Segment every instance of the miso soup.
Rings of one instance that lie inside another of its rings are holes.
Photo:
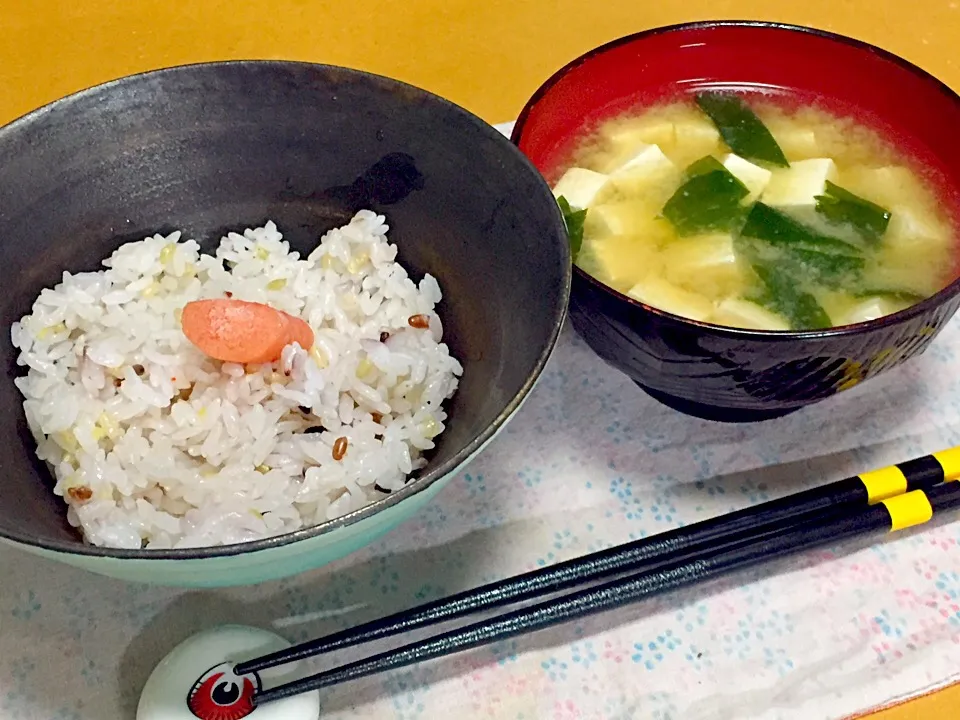
[[[566,216],[577,265],[602,282],[646,304],[691,319],[736,327],[764,330],[810,330],[867,321],[899,311],[939,291],[955,278],[955,227],[920,169],[877,133],[859,123],[810,106],[789,111],[769,101],[729,93],[708,93],[607,120],[581,142],[553,190]]]

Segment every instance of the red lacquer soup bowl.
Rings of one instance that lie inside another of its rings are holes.
[[[752,22],[707,22],[659,28],[622,38],[585,54],[556,73],[528,100],[511,138],[549,180],[555,181],[573,147],[596,123],[628,110],[708,88],[730,88],[781,96],[785,102],[810,101],[840,115],[851,116],[877,130],[924,168],[956,222],[960,203],[960,97],[933,76],[893,54],[849,38],[797,26]],[[653,397],[682,412],[717,420],[746,421],[774,418],[829,397],[900,364],[923,351],[955,313],[960,301],[960,281],[955,281],[936,294],[900,312],[867,322],[815,331],[761,331],[730,328],[686,319],[638,302],[575,269],[569,316],[578,332],[601,358],[625,373]]]

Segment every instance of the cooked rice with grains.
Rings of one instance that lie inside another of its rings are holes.
[[[396,260],[397,248],[388,242],[385,217],[361,210],[347,226],[327,232],[306,259],[293,252],[273,223],[223,237],[214,255],[201,253],[198,243],[176,232],[125,244],[104,261],[105,271],[63,274],[62,283],[41,292],[30,313],[12,326],[11,335],[27,374],[15,379],[40,457],[54,470],[55,492],[66,500],[68,518],[91,544],[121,548],[178,548],[237,543],[285,533],[341,516],[402,487],[425,463],[423,452],[432,448],[447,419],[442,403],[455,393],[462,368],[442,340],[442,326],[435,309],[442,296],[437,280],[427,274],[416,284]],[[209,358],[185,337],[180,321],[186,303],[206,298],[229,298],[265,304],[307,322],[315,335],[312,348],[287,345],[276,362],[246,366]]]

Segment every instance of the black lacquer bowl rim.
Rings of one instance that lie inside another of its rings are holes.
[[[642,41],[647,38],[671,33],[719,28],[755,28],[760,31],[785,31],[836,42],[876,56],[900,67],[934,88],[950,102],[960,106],[960,95],[929,72],[893,53],[866,42],[833,32],[795,24],[750,20],[705,20],[658,27],[626,35],[592,49],[566,64],[547,79],[527,101],[512,130],[511,141],[518,147],[534,106],[568,73],[593,57],[622,46]],[[650,313],[664,321],[687,325],[709,334],[743,342],[781,343],[849,337],[896,326],[905,321],[924,316],[960,294],[960,277],[933,295],[901,311],[869,321],[817,330],[798,331],[758,330],[732,327],[690,319],[640,302],[596,279],[575,264],[573,270],[576,281],[586,283],[596,292],[624,308]]]
[[[565,256],[566,268],[558,301],[547,321],[553,325],[547,341],[519,391],[488,427],[449,459],[432,467],[412,480],[402,489],[339,518],[273,537],[229,545],[173,549],[124,549],[93,546],[82,542],[78,536],[76,542],[44,539],[0,528],[0,537],[20,544],[66,554],[116,559],[147,560],[189,560],[235,556],[276,548],[330,533],[371,517],[383,510],[397,505],[458,470],[486,445],[510,419],[527,397],[541,374],[555,347],[566,317],[572,278],[569,247],[562,215],[556,206],[554,222],[559,239],[557,251]],[[0,138],[14,134],[44,119],[50,113],[69,112],[72,104],[91,95],[116,92],[154,78],[184,73],[211,72],[228,68],[254,68],[279,71],[290,70],[312,70],[364,82],[382,91],[402,91],[403,102],[427,102],[434,106],[438,115],[456,115],[496,142],[499,149],[514,162],[521,162],[542,185],[544,193],[552,197],[549,186],[527,157],[494,127],[464,108],[440,96],[405,82],[377,74],[336,65],[284,60],[231,60],[184,64],[133,74],[98,84],[63,97],[28,113],[0,128]]]

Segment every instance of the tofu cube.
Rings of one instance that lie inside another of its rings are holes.
[[[715,125],[708,118],[702,117],[675,124],[676,144],[671,153],[676,163],[684,167],[697,160],[720,149],[720,135]]]
[[[675,135],[678,145],[692,144],[698,146],[698,150],[707,148],[707,152],[720,142],[720,134],[713,122],[705,118],[693,118],[689,120],[675,125]]]
[[[665,270],[664,277],[674,284],[694,290],[707,297],[718,298],[731,294],[743,281],[743,271],[733,247],[733,239],[728,235],[716,234],[674,240],[662,251]]]
[[[626,196],[640,196],[660,204],[668,198],[670,190],[674,187],[680,175],[680,171],[657,145],[646,145],[638,150],[610,174],[610,181],[617,191]]]
[[[777,143],[788,158],[795,158],[799,160],[814,158],[822,155],[815,131],[812,129],[799,126],[792,121],[768,121],[767,125]]]
[[[710,322],[731,327],[761,330],[790,330],[789,323],[781,316],[753,302],[737,298],[727,298],[719,303],[715,312],[710,318]]]
[[[582,268],[618,291],[626,293],[635,285],[651,275],[660,275],[661,269],[657,238],[648,233],[632,235],[613,235],[585,242],[577,261]]]
[[[636,174],[649,175],[660,174],[673,168],[673,164],[661,150],[659,146],[655,145],[645,145],[637,149],[635,153],[614,170],[612,174],[614,178],[619,175],[630,174]]]
[[[846,325],[869,321],[900,311],[910,304],[885,297],[870,297],[855,305],[836,318],[831,317],[832,322],[838,325]]]
[[[632,287],[627,293],[632,298],[658,309],[698,321],[705,321],[713,313],[714,307],[713,303],[705,297],[678,287],[659,277],[650,276]]]
[[[887,234],[890,243],[894,245],[912,245],[920,249],[933,245],[940,246],[950,241],[950,229],[935,218],[905,206],[896,206],[891,209],[891,216]]]
[[[783,151],[788,157],[798,157],[806,159],[813,158],[820,154],[820,150],[815,131],[811,129],[793,127],[788,130],[774,136]]]
[[[653,144],[661,146],[670,146],[675,142],[676,136],[674,125],[671,121],[661,118],[652,117],[633,122],[616,125],[607,132],[606,139],[615,149],[621,152],[629,152],[633,149],[643,144]]]
[[[908,168],[901,166],[884,166],[879,168],[865,167],[851,168],[844,176],[844,186],[859,195],[890,209],[899,204],[911,205],[924,202],[925,194],[922,186],[916,177]]]
[[[744,204],[751,204],[757,200],[767,187],[772,176],[772,172],[748,161],[734,154],[727,154],[722,162],[725,168],[746,186],[750,193],[744,200]]]
[[[607,175],[583,168],[575,167],[567,171],[553,189],[553,193],[555,197],[563,196],[573,208],[580,209],[589,207],[607,183],[609,179]]]
[[[825,157],[794,162],[789,168],[778,169],[773,172],[768,185],[761,196],[763,202],[774,207],[800,209],[814,209],[816,204],[816,196],[824,194],[827,181],[836,181],[837,171],[834,161]]]
[[[929,296],[941,289],[951,278],[951,268],[942,253],[918,252],[917,247],[894,245],[885,238],[874,261],[869,262],[864,272],[864,284],[874,287],[890,288],[923,296]]]
[[[589,236],[598,238],[613,235],[623,235],[630,234],[637,223],[638,208],[636,203],[626,202],[597,204],[588,211],[585,222],[585,228]]]

